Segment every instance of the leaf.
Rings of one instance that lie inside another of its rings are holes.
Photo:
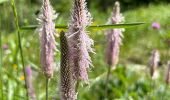
[[[122,24],[118,24],[104,25],[98,25],[94,26],[96,25],[92,26],[94,25],[88,27],[90,28],[88,29],[106,29],[119,28],[127,28],[139,25],[144,24],[145,23],[141,22],[139,23],[132,23]]]
[[[86,27],[89,29],[97,29],[101,30],[102,29],[107,29],[122,28],[127,28],[139,25],[144,24],[143,22],[137,22],[135,23],[130,23],[122,24],[118,24],[104,25],[93,25]],[[29,26],[24,26],[20,28],[23,30],[32,30],[37,28],[39,26],[37,25],[27,25]],[[66,25],[56,25],[55,28],[58,29],[68,29],[68,26]]]
[[[0,4],[10,1],[8,0],[0,0]]]

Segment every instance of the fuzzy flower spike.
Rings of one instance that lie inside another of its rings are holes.
[[[113,29],[108,31],[107,32],[107,40],[108,44],[107,42],[106,55],[106,60],[108,65],[114,69],[116,68],[116,64],[118,63],[119,57],[120,46],[122,43],[122,39],[123,35],[122,33],[124,29]],[[116,2],[114,7],[111,19],[109,21],[110,24],[118,24],[122,22],[123,22],[124,18],[120,12],[120,6],[119,2]]]
[[[41,50],[41,64],[43,71],[43,72],[47,78],[51,78],[53,74],[54,60],[54,52],[56,47],[55,46],[55,40],[54,36],[55,32],[55,25],[53,21],[54,20],[56,16],[54,16],[54,12],[51,5],[50,4],[49,0],[43,0],[43,4],[40,15],[39,16],[39,20],[38,18],[40,26],[39,29],[40,38]]]
[[[150,74],[152,78],[152,79],[156,78],[156,70],[160,61],[160,55],[158,50],[153,50],[152,53],[150,60]]]
[[[88,78],[87,70],[91,64],[91,59],[89,55],[89,52],[93,52],[93,50],[91,47],[93,44],[93,40],[89,38],[89,37],[87,34],[86,27],[91,24],[91,17],[89,12],[87,11],[86,4],[85,0],[74,0],[74,5],[71,17],[71,22],[69,25],[69,31],[67,35],[68,35],[68,43],[70,51],[69,56],[69,62],[71,69],[72,67],[73,73],[73,78],[76,80],[83,80],[87,82]]]

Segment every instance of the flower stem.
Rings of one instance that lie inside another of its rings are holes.
[[[22,47],[21,40],[20,30],[18,17],[15,3],[15,0],[12,0],[10,1],[13,12],[15,19],[15,23],[17,30],[18,46],[20,50],[20,52],[22,67],[25,79],[24,77],[25,84],[26,94],[26,96],[27,100],[29,100],[29,95],[27,89],[28,91],[28,88],[26,84],[26,78],[25,67],[23,53]]]
[[[3,92],[3,85],[2,72],[3,74],[2,67],[2,33],[0,31],[0,78],[1,88],[1,92],[2,100],[3,100],[3,95],[4,97]],[[1,25],[1,24],[0,23],[0,25]]]
[[[149,100],[153,98],[150,97],[154,97],[151,95],[153,95],[156,84],[156,81],[151,78],[150,83],[150,92],[149,90],[150,94],[148,94],[148,98]]]
[[[161,97],[161,100],[164,100],[165,95],[166,97],[166,91],[168,90],[168,86],[167,83]]]
[[[0,80],[1,90],[1,94],[2,98],[1,96],[2,100],[3,100],[4,95],[3,92],[3,82],[2,75],[0,75]]]
[[[79,84],[79,79],[76,84],[76,90],[75,88],[76,92],[78,92]]]
[[[78,90],[80,82],[78,79],[75,87],[75,91],[77,94],[77,100],[78,98]]]
[[[46,77],[46,100],[48,100],[48,88],[49,82],[49,78]]]
[[[105,92],[105,96],[107,99],[108,93],[108,87],[107,87],[109,83],[109,78],[111,71],[111,66],[108,66],[108,69],[106,78],[106,82],[105,85],[106,83]]]

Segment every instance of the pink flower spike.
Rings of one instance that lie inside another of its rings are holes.
[[[158,65],[160,61],[160,56],[159,51],[155,49],[155,50],[152,51],[152,54],[150,60],[150,74],[152,78],[153,79],[157,78],[157,73],[156,73]]]
[[[69,31],[67,35],[68,37],[69,53],[69,63],[73,70],[73,76],[75,80],[84,80],[86,83],[88,80],[88,69],[91,64],[91,59],[89,55],[89,52],[93,52],[93,50],[91,46],[93,45],[93,40],[88,36],[88,32],[86,31],[86,27],[91,24],[91,16],[89,12],[87,10],[86,5],[86,1],[84,0],[74,0],[74,5],[71,17],[71,21],[69,25]]]
[[[110,68],[111,66],[113,70],[114,69],[115,69],[117,64],[119,60],[119,57],[120,47],[122,43],[123,34],[121,33],[123,33],[123,29],[110,29],[112,30],[108,30],[106,34],[107,36],[106,35],[107,41],[106,56],[106,61]],[[124,18],[120,12],[120,6],[119,2],[115,2],[115,4],[112,14],[111,18],[109,20],[109,24],[118,24],[122,22],[123,22]]]
[[[32,100],[36,100],[35,90],[34,89],[32,81],[32,71],[30,66],[26,66],[25,70],[26,74],[26,84],[28,88],[28,92],[31,99]]]
[[[40,24],[39,29],[40,40],[41,48],[41,64],[43,72],[47,78],[51,78],[53,76],[54,64],[54,53],[56,49],[55,42],[55,37],[54,39],[55,31],[55,23],[53,22],[55,18],[56,18],[55,13],[51,5],[50,6],[50,1],[48,0],[43,0],[43,4],[40,15],[39,16],[39,26]]]

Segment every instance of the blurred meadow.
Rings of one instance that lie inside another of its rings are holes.
[[[170,10],[170,0],[145,0],[141,1],[137,0],[120,0],[121,12],[125,18],[125,23],[138,22],[144,22],[145,24],[128,28],[127,27],[123,33],[124,36],[122,40],[123,42],[120,48],[120,52],[119,61],[115,70],[112,70],[108,84],[105,84],[106,79],[107,67],[105,55],[105,50],[107,42],[105,34],[107,30],[101,30],[93,29],[89,30],[89,35],[94,41],[95,54],[90,54],[93,66],[89,69],[89,85],[86,85],[82,82],[79,87],[78,92],[78,100],[169,100],[170,96],[170,89],[164,80],[168,69],[167,63],[170,58]],[[0,53],[1,57],[0,66],[0,100],[26,100],[24,84],[24,79],[25,79],[22,66],[22,60],[21,58],[17,35],[17,31],[15,19],[11,5],[10,0],[0,0],[0,44],[1,48]],[[45,77],[42,72],[40,62],[40,50],[39,35],[36,30],[27,30],[21,29],[20,31],[24,62],[26,67],[30,66],[32,70],[32,79],[34,90],[35,90],[36,100],[45,100],[46,93],[45,92]],[[30,25],[36,25],[39,23],[36,19],[42,4],[42,0],[15,0],[20,27]],[[87,0],[87,6],[93,18],[93,22],[92,25],[106,24],[111,15],[115,0]],[[50,0],[51,3],[54,9],[59,15],[55,22],[58,25],[67,25],[70,21],[70,13],[72,6],[72,0]],[[59,100],[59,81],[60,55],[60,51],[57,51],[55,53],[55,61],[56,65],[53,77],[50,81],[49,86],[49,100]],[[150,75],[149,61],[152,51],[156,49],[160,51],[160,60],[157,72],[157,78],[153,81]],[[57,48],[60,50],[59,35],[62,29],[58,29],[56,34]],[[108,96],[105,98],[105,87],[108,87]],[[157,28],[153,26],[155,23],[161,26]]]

